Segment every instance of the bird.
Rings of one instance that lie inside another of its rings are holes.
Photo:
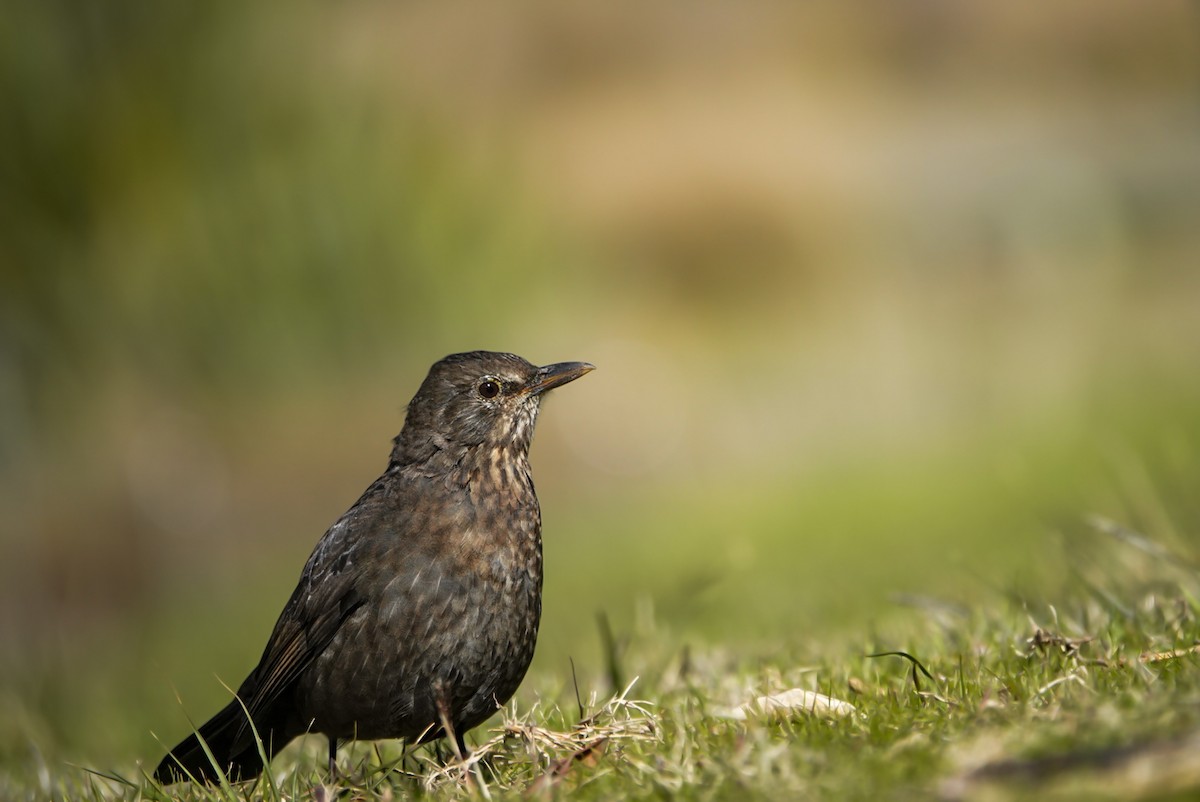
[[[299,735],[318,732],[329,738],[329,773],[335,776],[338,744],[352,740],[402,739],[417,744],[448,736],[459,759],[469,754],[463,734],[485,721],[514,695],[532,660],[540,622],[543,581],[541,515],[527,456],[544,394],[595,369],[587,362],[562,362],[539,367],[512,353],[474,351],[449,355],[434,364],[407,407],[402,431],[395,437],[386,470],[318,541],[270,636],[259,661],[224,708],[168,752],[152,774],[162,784],[192,780],[210,785],[224,775],[229,781],[254,780],[277,752]]]

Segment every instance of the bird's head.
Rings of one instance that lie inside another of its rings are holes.
[[[409,404],[404,428],[396,440],[393,461],[407,462],[427,459],[439,451],[451,453],[486,444],[526,452],[531,440],[541,398],[547,391],[578,378],[594,369],[592,364],[581,362],[565,362],[539,367],[514,354],[482,351],[449,355],[433,365],[421,386]]]

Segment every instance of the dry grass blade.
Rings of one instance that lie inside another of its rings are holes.
[[[599,738],[583,748],[555,762],[548,771],[534,781],[527,790],[527,795],[535,795],[546,791],[561,781],[575,764],[583,764],[589,766],[595,766],[606,749],[608,742],[607,738]]]
[[[1180,658],[1192,655],[1200,654],[1200,644],[1185,648],[1179,648],[1167,651],[1153,652],[1146,652],[1139,655],[1140,662],[1145,663],[1157,663]]]
[[[650,703],[627,698],[636,678],[620,693],[565,732],[532,724],[536,709],[521,719],[508,718],[493,737],[476,747],[464,761],[434,768],[423,780],[427,791],[461,782],[484,762],[490,765],[493,787],[506,791],[524,787],[530,793],[549,788],[561,781],[574,765],[595,765],[601,758],[619,759],[621,746],[659,740],[659,728]]]

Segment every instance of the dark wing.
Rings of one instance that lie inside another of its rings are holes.
[[[306,729],[308,722],[295,721],[288,696],[298,678],[328,646],[349,617],[367,601],[351,568],[360,539],[361,514],[369,514],[384,485],[381,477],[365,494],[322,538],[307,562],[298,584],[275,625],[259,663],[239,688],[236,699],[168,753],[156,769],[155,778],[168,783],[189,775],[210,782],[214,779],[212,765],[197,736],[205,740],[217,764],[232,777],[248,778],[257,775],[263,766],[250,724],[251,720],[269,757]]]
[[[307,723],[297,721],[286,706],[277,706],[301,674],[329,644],[340,627],[365,601],[351,580],[352,574],[341,572],[346,560],[324,561],[323,554],[337,554],[337,548],[348,544],[326,542],[339,534],[334,527],[319,544],[274,629],[258,666],[240,687],[234,700],[170,751],[159,764],[153,776],[165,784],[189,777],[205,782],[215,782],[214,762],[232,779],[250,779],[262,771],[262,759],[254,735],[258,735],[268,758],[305,730]],[[203,745],[213,754],[210,759]],[[248,726],[253,721],[254,731]]]
[[[288,691],[313,660],[324,651],[343,624],[366,601],[354,587],[348,587],[327,605],[312,609],[311,605],[290,602],[267,645],[259,665],[244,684],[238,695],[255,721]],[[298,612],[305,617],[299,618],[288,614]]]
[[[298,585],[285,607],[268,641],[259,664],[238,690],[238,695],[256,724],[291,689],[298,678],[329,645],[346,620],[366,602],[366,596],[359,590],[355,570],[346,570],[352,563],[356,544],[354,518],[361,505],[361,501],[329,530],[319,543],[305,567]],[[239,731],[239,736],[250,734]]]

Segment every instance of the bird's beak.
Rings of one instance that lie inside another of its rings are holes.
[[[540,368],[525,392],[531,395],[538,395],[579,378],[595,369],[594,365],[584,362],[564,362],[548,365]]]

